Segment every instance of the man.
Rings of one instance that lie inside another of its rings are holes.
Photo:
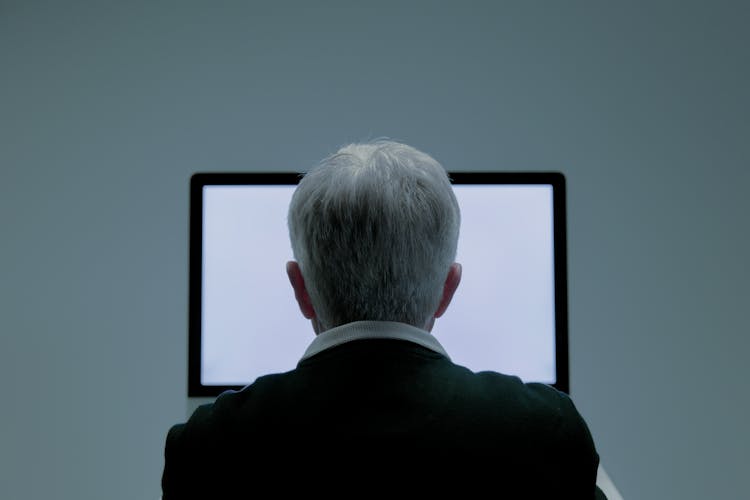
[[[199,407],[186,423],[173,426],[167,438],[162,486],[165,500],[188,498],[249,498],[261,491],[264,496],[282,497],[299,487],[310,493],[351,497],[404,492],[435,493],[483,491],[491,498],[595,498],[598,455],[587,426],[568,396],[545,384],[525,384],[516,377],[493,372],[474,372],[453,363],[431,331],[435,320],[445,313],[461,281],[461,267],[455,260],[461,213],[445,169],[427,154],[395,141],[377,141],[344,147],[303,176],[289,205],[288,224],[294,260],[285,266],[301,312],[310,321],[316,336],[295,369],[261,377],[242,390],[223,393],[214,403]]]

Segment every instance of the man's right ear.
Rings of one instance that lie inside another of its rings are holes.
[[[299,265],[296,261],[289,261],[286,265],[286,269],[289,280],[294,290],[295,298],[303,315],[307,319],[314,319],[316,314],[309,296]]]
[[[448,307],[461,280],[462,268],[461,264],[457,263],[453,263],[450,267],[444,284],[443,293],[440,302],[436,311],[433,317],[438,318],[443,315]]]

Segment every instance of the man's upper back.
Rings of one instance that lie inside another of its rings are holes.
[[[545,492],[570,493],[559,498],[593,498],[598,459],[589,430],[568,396],[544,384],[523,384],[518,378],[491,372],[473,373],[437,353],[406,340],[371,339],[348,342],[321,352],[300,362],[297,368],[289,372],[262,377],[241,391],[225,393],[213,404],[200,407],[186,424],[175,426],[168,436],[164,477],[165,498],[182,498],[178,491],[242,491],[246,487],[252,489],[280,473],[289,478],[327,478],[332,471],[340,480],[373,481],[370,487],[387,485],[389,479],[410,480],[422,489],[453,482],[497,487],[498,491],[525,491],[524,498],[542,498]]]

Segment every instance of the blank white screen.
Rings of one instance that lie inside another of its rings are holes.
[[[527,381],[555,383],[554,274],[552,188],[548,185],[457,185],[454,189],[461,208],[462,220],[457,259],[463,266],[462,281],[447,312],[436,322],[433,332],[454,361],[475,370],[493,370],[516,375]],[[286,224],[287,210],[295,185],[283,186],[207,186],[203,188],[202,385],[246,385],[262,374],[287,371],[296,365],[315,333],[299,311],[285,272],[285,262],[293,259]]]

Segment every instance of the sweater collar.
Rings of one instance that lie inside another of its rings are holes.
[[[401,322],[385,321],[355,321],[326,330],[315,337],[303,355],[302,360],[306,359],[325,350],[351,341],[363,339],[388,339],[405,340],[415,343],[449,358],[448,354],[439,342],[430,332]]]

